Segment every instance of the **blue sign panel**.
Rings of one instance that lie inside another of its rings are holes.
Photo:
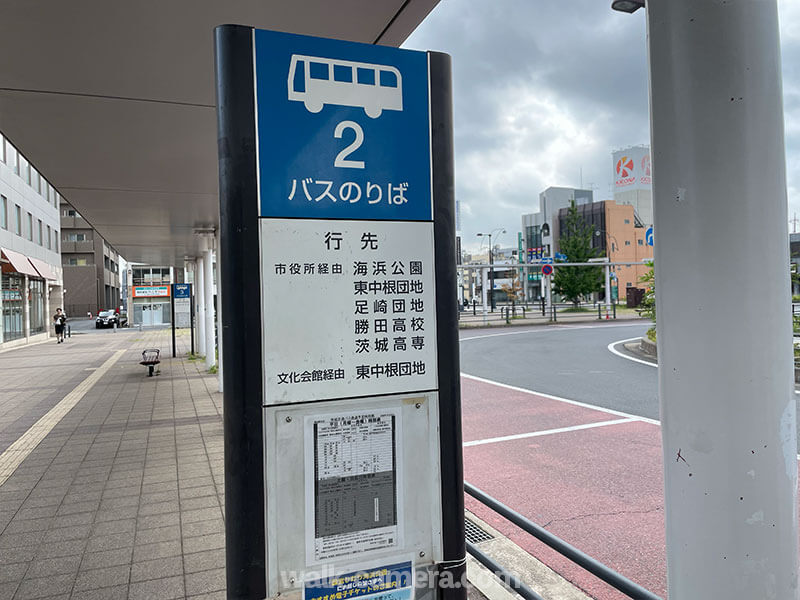
[[[541,260],[542,263],[547,264],[553,264],[554,260],[553,257],[543,257]]]
[[[654,233],[653,226],[651,226],[646,230],[645,237],[645,238],[647,245],[652,246],[654,245]]]
[[[179,299],[180,298],[191,298],[191,284],[173,284],[173,298]]]
[[[304,600],[346,600],[351,598],[368,597],[372,600],[410,600],[413,592],[413,570],[411,561],[399,563],[307,581],[304,585]]]
[[[432,220],[430,133],[427,54],[420,52],[255,29],[256,114],[260,217],[372,220]]]

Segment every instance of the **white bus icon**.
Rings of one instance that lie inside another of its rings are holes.
[[[362,107],[368,117],[378,118],[384,110],[402,111],[402,78],[398,69],[390,66],[310,56],[292,55],[288,76],[288,100],[303,102],[307,110],[313,113],[319,113],[325,104],[356,107]]]

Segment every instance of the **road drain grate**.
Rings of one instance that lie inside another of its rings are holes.
[[[471,543],[476,544],[493,539],[493,536],[468,519],[465,519],[465,532],[466,540]]]

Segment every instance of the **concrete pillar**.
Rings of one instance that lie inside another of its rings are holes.
[[[201,354],[205,352],[206,344],[206,337],[205,333],[206,329],[204,273],[204,260],[202,256],[196,259],[195,276],[196,280],[195,291],[195,301],[196,307],[195,316],[197,332],[197,340],[196,348],[197,354]]]
[[[213,257],[212,250],[209,249],[204,251],[203,261],[204,275],[203,273],[204,287],[205,325],[205,368],[209,369],[216,364],[215,316],[214,301]]]
[[[659,383],[664,461],[668,589],[670,599],[793,599],[798,597],[797,462],[795,399],[793,389],[788,227],[779,36],[776,0],[749,0],[702,2],[695,0],[647,0],[655,222],[659,235],[655,249]],[[748,273],[750,285],[741,286],[741,273]]]
[[[221,265],[222,263],[220,255],[221,246],[220,241],[220,234],[218,230],[216,238],[216,269],[217,285],[216,289],[217,315],[217,322],[218,340],[217,338],[218,353],[217,361],[218,367],[218,391],[223,394],[223,351],[222,306]]]
[[[488,269],[481,268],[481,274],[482,281],[481,290],[481,294],[482,304],[484,315],[487,311],[487,307],[488,295],[487,291],[489,283],[488,282]]]

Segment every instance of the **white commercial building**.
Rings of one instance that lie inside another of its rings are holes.
[[[38,170],[0,133],[0,268],[2,272],[0,300],[0,349],[47,339],[51,331],[51,316],[62,303],[63,293],[61,261],[59,251],[59,233],[60,229],[59,208],[60,195]]]

